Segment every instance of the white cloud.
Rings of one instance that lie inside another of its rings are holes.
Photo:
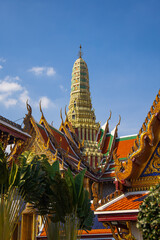
[[[0,92],[14,92],[22,90],[22,86],[20,84],[13,82],[8,82],[4,80],[5,81],[1,81],[0,84]]]
[[[21,107],[20,108],[25,106],[27,100],[29,100],[29,101],[31,105],[32,106],[36,108],[38,107],[39,109],[39,102],[41,101],[42,110],[43,109],[56,108],[56,104],[51,101],[47,96],[44,96],[40,97],[39,101],[30,98],[28,90],[20,83],[18,82],[20,79],[17,75],[16,77],[8,76],[7,76],[2,79],[0,79],[0,104],[4,104],[2,105],[7,108],[12,107],[16,108],[19,107]],[[52,70],[49,70],[51,71],[51,72],[47,74],[52,74]]]
[[[17,76],[13,77],[8,75],[2,80],[4,81],[11,82],[15,81],[19,81],[22,80],[18,77],[20,76]]]
[[[2,93],[4,94],[0,94],[0,102],[6,101],[4,100],[11,94],[5,93],[6,94]]]
[[[50,76],[54,76],[56,73],[53,67],[42,67],[36,66],[38,67],[33,67],[27,71],[31,72],[37,76],[42,75]]]
[[[6,62],[6,59],[5,59],[1,57],[0,60],[0,62],[4,62],[2,63]]]
[[[62,92],[67,92],[67,90],[66,87],[65,89],[63,85],[59,85],[60,88]]]
[[[4,101],[4,105],[8,108],[8,107],[13,106],[17,104],[17,100],[12,98],[10,98]]]
[[[42,74],[44,71],[44,67],[33,67],[27,71],[34,73],[36,75],[42,75]]]
[[[7,108],[11,107],[16,105],[18,101],[17,98],[18,100],[17,94],[18,96],[23,89],[24,91],[24,89],[19,83],[15,82],[20,80],[21,79],[17,76],[15,77],[7,76],[3,79],[0,79],[0,102]]]
[[[42,108],[46,109],[50,106],[48,105],[51,105],[52,102],[51,101],[48,97],[44,96],[40,98]]]
[[[48,76],[54,76],[56,73],[53,67],[48,67],[46,70],[47,77]]]
[[[19,99],[22,103],[26,104],[27,99],[29,102],[30,100],[29,94],[27,90],[24,90],[20,95]]]
[[[3,69],[3,67],[4,66],[0,65],[0,69]]]

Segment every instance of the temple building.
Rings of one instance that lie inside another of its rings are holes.
[[[118,128],[122,118],[117,119],[117,123],[114,129],[110,131],[109,126],[112,113],[108,112],[108,118],[103,126],[96,122],[95,112],[92,106],[89,82],[89,76],[87,64],[83,59],[80,46],[79,58],[74,62],[72,73],[70,100],[68,110],[65,107],[65,120],[62,116],[62,109],[60,113],[61,121],[60,129],[56,129],[53,125],[47,122],[40,103],[41,118],[39,122],[36,122],[32,114],[32,109],[27,101],[27,108],[28,112],[24,119],[24,129],[16,128],[18,141],[15,141],[10,154],[10,161],[15,158],[23,152],[27,150],[40,154],[45,153],[51,163],[59,159],[60,169],[62,170],[70,168],[73,174],[76,174],[83,169],[87,169],[84,181],[85,188],[89,191],[92,202],[92,207],[95,212],[95,222],[92,230],[87,233],[83,232],[81,238],[96,239],[130,239],[126,237],[134,236],[138,240],[142,239],[141,234],[136,227],[136,223],[139,206],[147,195],[150,187],[158,183],[158,175],[160,175],[160,90],[138,134],[121,137],[118,136]],[[35,240],[37,235],[38,240],[46,239],[45,232],[42,223],[37,233],[34,229],[37,221],[32,215],[32,221],[29,221],[29,216],[26,209],[22,217],[23,221],[21,225],[21,237],[17,240],[29,240],[25,229],[32,229],[32,237],[30,234],[30,239]],[[0,121],[0,130],[2,128]],[[0,135],[2,140],[2,131]]]

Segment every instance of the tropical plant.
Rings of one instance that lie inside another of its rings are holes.
[[[18,222],[25,205],[24,202],[23,198],[23,194],[17,187],[13,186],[15,181],[16,173],[14,176],[13,172],[15,171],[16,172],[17,167],[13,164],[10,172],[7,163],[7,157],[3,149],[2,144],[0,144],[0,235],[2,240],[10,240],[14,232],[16,226]]]
[[[144,200],[139,209],[138,219],[137,224],[137,228],[138,228],[142,231],[143,237],[143,239],[152,240],[156,239],[154,240],[160,239],[160,183],[156,186],[151,188],[151,192],[149,194]]]
[[[55,239],[66,239],[73,240],[77,239],[78,230],[83,229],[90,230],[93,223],[93,213],[90,208],[91,204],[88,195],[88,191],[83,188],[83,184],[85,169],[74,177],[69,169],[64,173],[64,177],[61,176],[59,168],[59,162],[55,161],[51,166],[43,157],[42,165],[43,169],[46,173],[46,177],[48,184],[42,197],[39,202],[35,206],[39,211],[41,215],[45,220],[45,224],[46,228],[47,236],[49,240],[53,239],[53,235]]]
[[[12,187],[8,189],[7,193],[3,193],[3,185],[1,186],[0,205],[0,232],[1,240],[10,240],[13,234],[18,222],[22,212],[24,209],[24,205],[23,194],[21,194],[20,196],[19,191],[16,187]]]
[[[77,233],[79,229],[90,230],[93,223],[93,213],[90,208],[90,201],[88,197],[88,192],[83,187],[83,182],[85,170],[81,172],[74,177],[69,169],[64,173],[64,177],[62,177],[59,168],[59,162],[57,161],[50,165],[46,156],[42,155],[39,156],[29,152],[24,152],[19,158],[16,164],[12,161],[12,165],[8,168],[7,158],[1,146],[0,147],[0,169],[1,173],[0,177],[1,191],[1,207],[12,206],[14,205],[10,204],[11,199],[23,199],[27,202],[31,203],[34,208],[38,209],[39,213],[45,221],[45,225],[47,230],[48,239],[53,239],[54,235],[54,240],[59,239],[68,239],[73,240],[77,239]],[[21,213],[22,208],[16,206],[16,209],[20,211],[15,214],[18,214],[14,218],[12,209],[7,211],[9,221],[15,226]],[[2,224],[3,220],[0,221],[1,229],[5,229]],[[1,211],[1,216],[4,216],[3,212],[7,210]],[[15,201],[15,203],[19,203],[24,201]],[[25,207],[25,203],[19,205]],[[4,240],[8,240],[9,238],[4,238]],[[21,195],[24,198],[20,198]]]
[[[32,153],[26,152],[21,155],[19,159],[18,158],[15,164],[14,160],[10,165],[7,161],[7,156],[0,142],[0,236],[5,240],[9,240],[13,234],[13,233],[18,222],[22,212],[25,208],[26,202],[37,203],[41,197],[41,196],[45,189],[45,177],[44,179],[45,172],[42,170],[41,161],[42,158],[46,158],[45,155],[39,156]]]

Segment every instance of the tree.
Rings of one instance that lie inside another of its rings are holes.
[[[143,239],[152,240],[156,239],[154,240],[160,239],[160,183],[156,186],[151,188],[151,190],[149,194],[144,200],[139,209],[138,219],[137,226],[142,232],[143,236]]]

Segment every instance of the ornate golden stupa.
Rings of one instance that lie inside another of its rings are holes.
[[[100,125],[100,124],[96,122],[96,119],[94,110],[92,106],[89,87],[89,77],[88,68],[86,63],[82,58],[81,46],[80,45],[79,57],[75,62],[73,66],[72,72],[71,87],[70,101],[69,105],[68,118],[72,125],[75,131],[82,143],[84,142],[84,148],[83,152],[87,157],[89,164],[95,168],[100,161],[101,160],[101,156],[102,154],[98,151],[97,142],[97,135]]]

